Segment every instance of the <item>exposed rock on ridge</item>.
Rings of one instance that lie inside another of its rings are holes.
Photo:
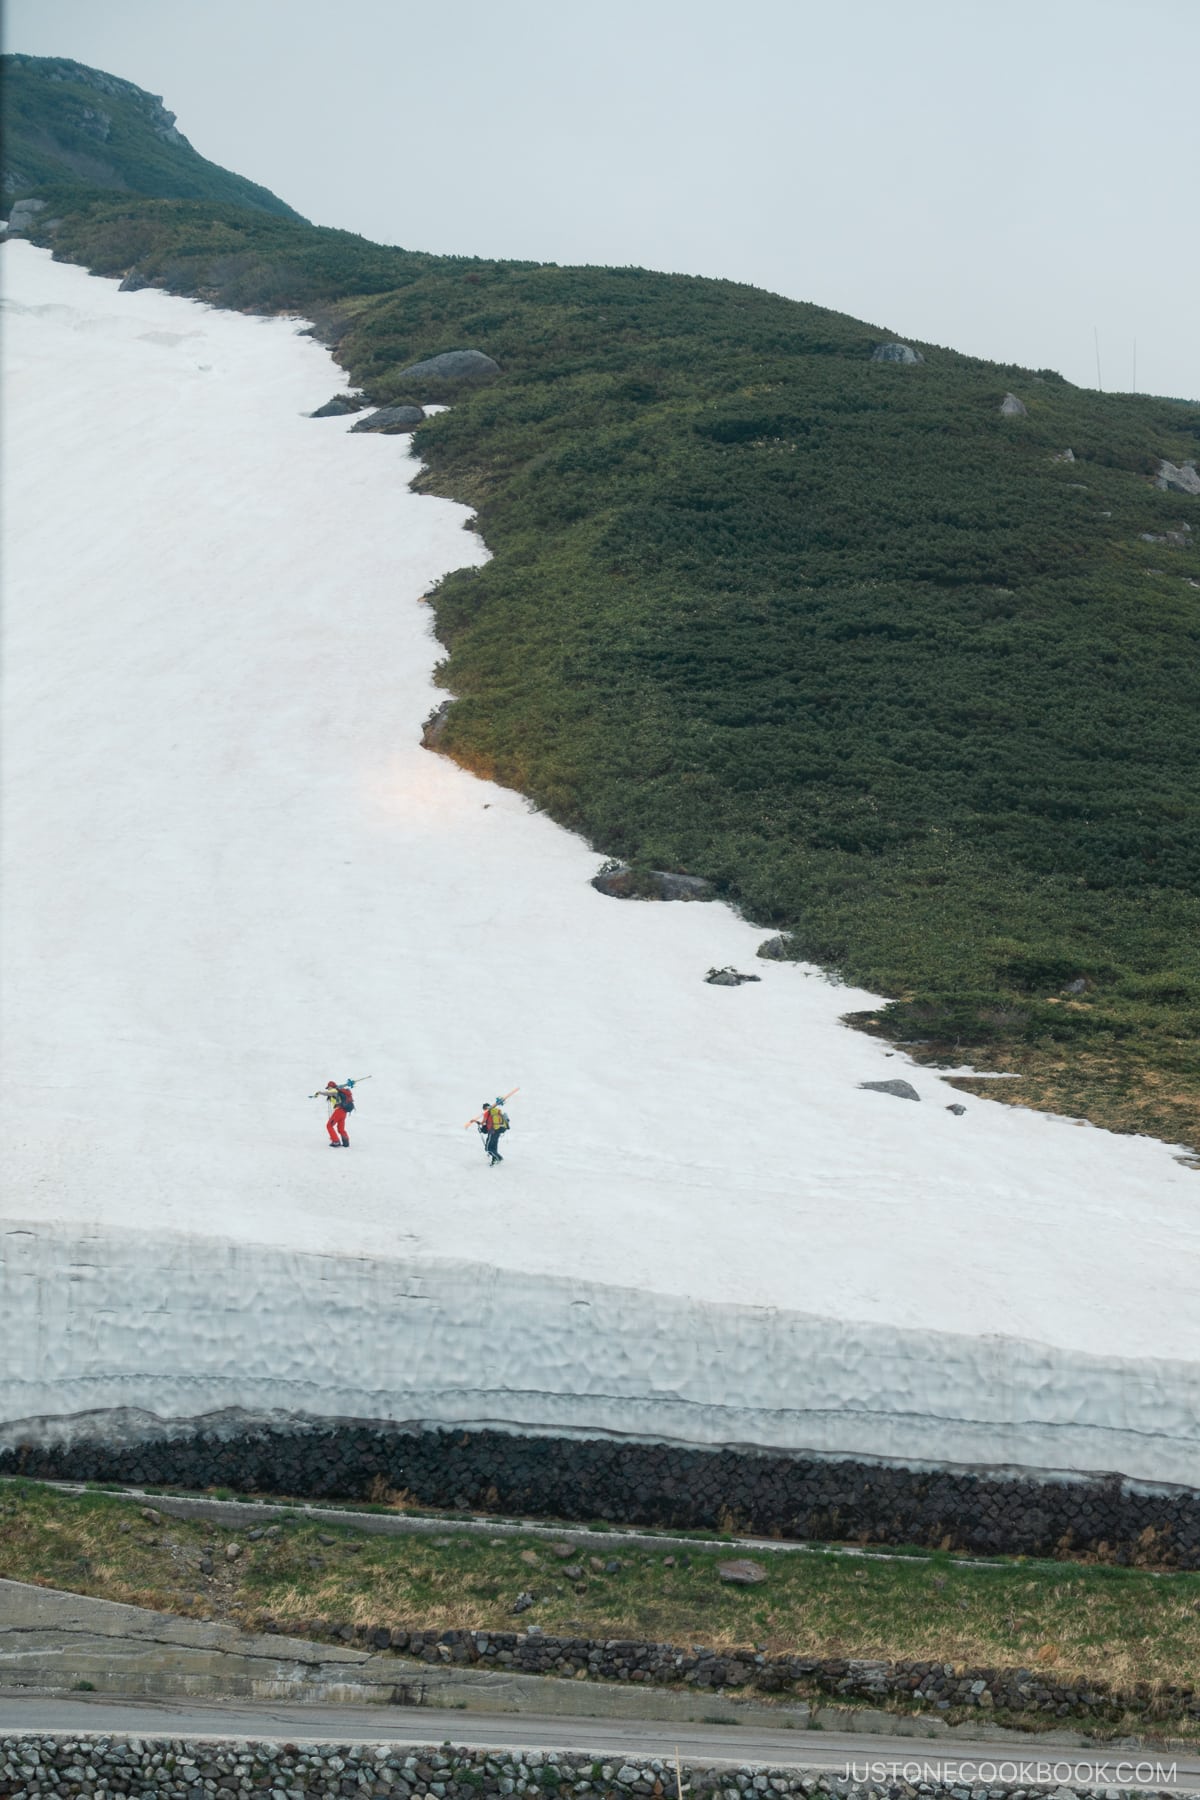
[[[1155,481],[1156,487],[1164,491],[1171,491],[1193,496],[1200,495],[1200,475],[1194,462],[1187,462],[1178,466],[1164,459],[1160,462],[1158,474]]]
[[[2,185],[5,196],[22,196],[52,186],[112,190],[158,198],[211,199],[299,220],[301,216],[268,190],[204,159],[177,128],[175,114],[164,107],[161,98],[126,80],[67,58],[12,54],[2,57],[5,110]]]
[[[605,869],[592,879],[591,885],[598,891],[611,897],[666,901],[706,901],[714,898],[715,891],[711,883],[702,877],[666,871],[638,871],[619,863],[614,867]]]
[[[410,431],[424,421],[425,413],[421,407],[410,405],[398,405],[379,409],[350,427],[352,433],[367,432],[386,434],[395,434]]]
[[[899,342],[890,342],[876,347],[872,354],[871,361],[911,365],[923,363],[925,359],[922,354],[906,344]]]
[[[18,201],[13,207],[7,223],[8,235],[15,235],[23,232],[36,222],[39,214],[46,209],[47,203],[42,199],[31,198]]]
[[[396,378],[397,382],[429,380],[440,382],[469,382],[487,379],[500,373],[500,364],[484,353],[474,349],[459,349],[441,353],[400,370]]]

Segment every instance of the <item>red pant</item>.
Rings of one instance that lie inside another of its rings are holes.
[[[338,1107],[332,1111],[327,1122],[327,1128],[330,1139],[333,1143],[339,1143],[346,1138],[346,1113],[344,1107]]]

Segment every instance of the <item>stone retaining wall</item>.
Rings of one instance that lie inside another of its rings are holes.
[[[856,1778],[852,1762],[847,1776],[807,1773],[791,1768],[682,1765],[677,1776],[675,1762],[548,1752],[410,1748],[396,1745],[283,1744],[278,1742],[130,1738],[91,1735],[68,1738],[26,1734],[0,1736],[0,1797],[39,1800],[44,1796],[154,1795],[157,1800],[238,1800],[253,1794],[272,1800],[411,1800],[504,1800],[513,1795],[539,1800],[689,1800],[775,1800],[776,1796],[835,1796],[843,1800],[995,1800],[1015,1800],[1057,1785],[1057,1800],[1091,1800],[1094,1788],[1063,1789],[1062,1764],[998,1749],[996,1763],[971,1765],[984,1784],[965,1773],[942,1780],[891,1778],[881,1763],[879,1778]],[[1154,1788],[1171,1777],[1169,1761],[1141,1752],[1130,1752],[1097,1765],[1106,1800]]]
[[[988,1554],[1089,1557],[1121,1564],[1200,1569],[1200,1490],[1139,1491],[1118,1476],[1053,1480],[727,1450],[708,1450],[633,1442],[348,1424],[248,1431],[238,1435],[198,1432],[127,1445],[77,1440],[69,1444],[28,1444],[0,1452],[0,1474],[232,1490],[309,1498],[384,1499],[399,1495],[431,1507],[679,1529],[729,1530],[785,1538],[916,1545]]]
[[[770,1694],[822,1695],[845,1702],[916,1703],[936,1713],[982,1712],[1115,1722],[1132,1715],[1147,1722],[1200,1721],[1200,1697],[1195,1686],[1140,1683],[1125,1691],[1102,1681],[1055,1681],[1048,1672],[1019,1668],[964,1667],[934,1662],[768,1656],[749,1649],[724,1652],[638,1640],[595,1640],[550,1636],[535,1628],[521,1633],[457,1629],[412,1631],[397,1627],[340,1624],[335,1620],[311,1619],[286,1631],[378,1651],[393,1651],[432,1665],[465,1665],[539,1675],[645,1684],[682,1684],[702,1690],[729,1689]],[[279,1629],[265,1614],[256,1621],[263,1632]]]

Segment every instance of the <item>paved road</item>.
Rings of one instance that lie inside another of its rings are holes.
[[[934,1782],[1010,1781],[1023,1786],[1134,1787],[1200,1794],[1200,1749],[1181,1752],[1127,1748],[1087,1750],[1040,1738],[1015,1746],[1012,1738],[930,1743],[907,1738],[734,1727],[467,1714],[457,1710],[230,1704],[221,1706],[180,1702],[137,1702],[5,1695],[0,1691],[0,1730],[149,1736],[246,1738],[429,1745],[591,1751],[603,1756],[673,1757],[677,1746],[682,1760],[693,1764],[760,1763],[843,1773],[856,1767],[860,1777],[888,1781],[900,1770]]]

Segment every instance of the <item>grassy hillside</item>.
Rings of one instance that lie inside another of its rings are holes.
[[[0,1576],[168,1612],[323,1639],[340,1627],[512,1631],[535,1623],[549,1636],[703,1644],[727,1654],[755,1644],[769,1655],[934,1661],[972,1670],[1031,1668],[1052,1685],[1098,1681],[1112,1698],[1103,1735],[1145,1724],[1147,1712],[1179,1729],[1200,1654],[1200,1574],[1029,1560],[983,1562],[934,1553],[844,1556],[809,1547],[767,1557],[768,1579],[750,1591],[720,1582],[716,1567],[728,1554],[702,1541],[685,1550],[678,1539],[626,1541],[619,1533],[563,1555],[553,1535],[495,1537],[450,1519],[440,1535],[364,1534],[358,1520],[264,1512],[255,1540],[223,1519],[183,1519],[115,1493],[65,1493],[23,1482],[0,1483]],[[1143,1696],[1138,1717],[1122,1713],[1121,1693]],[[524,1589],[534,1601],[527,1613],[513,1617],[513,1598]],[[1026,1729],[1065,1720],[1021,1714]],[[1078,1722],[1095,1731],[1096,1714]]]
[[[293,218],[300,216],[271,192],[200,157],[174,126],[175,115],[164,110],[160,100],[131,83],[66,59],[14,55],[3,57],[4,126],[3,191],[6,203],[61,182],[163,197],[211,199]]]
[[[1079,391],[1054,374],[991,364],[927,344],[916,367],[871,361],[887,330],[735,284],[621,269],[538,267],[423,256],[235,208],[120,199],[58,188],[58,255],[244,308],[300,308],[317,319],[352,378],[378,400],[448,398],[450,391],[402,383],[403,366],[444,349],[474,345],[499,360],[502,375],[421,428],[426,487],[473,502],[494,562],[443,582],[434,600],[453,706],[442,745],[463,762],[523,791],[606,853],[709,875],[756,920],[789,930],[794,949],[896,999],[867,1022],[936,1059],[1021,1070],[1002,1096],[1200,1145],[1200,546],[1200,500],[1154,487],[1157,464],[1200,455],[1200,405]],[[1000,416],[1006,391],[1025,402],[1026,417]]]

